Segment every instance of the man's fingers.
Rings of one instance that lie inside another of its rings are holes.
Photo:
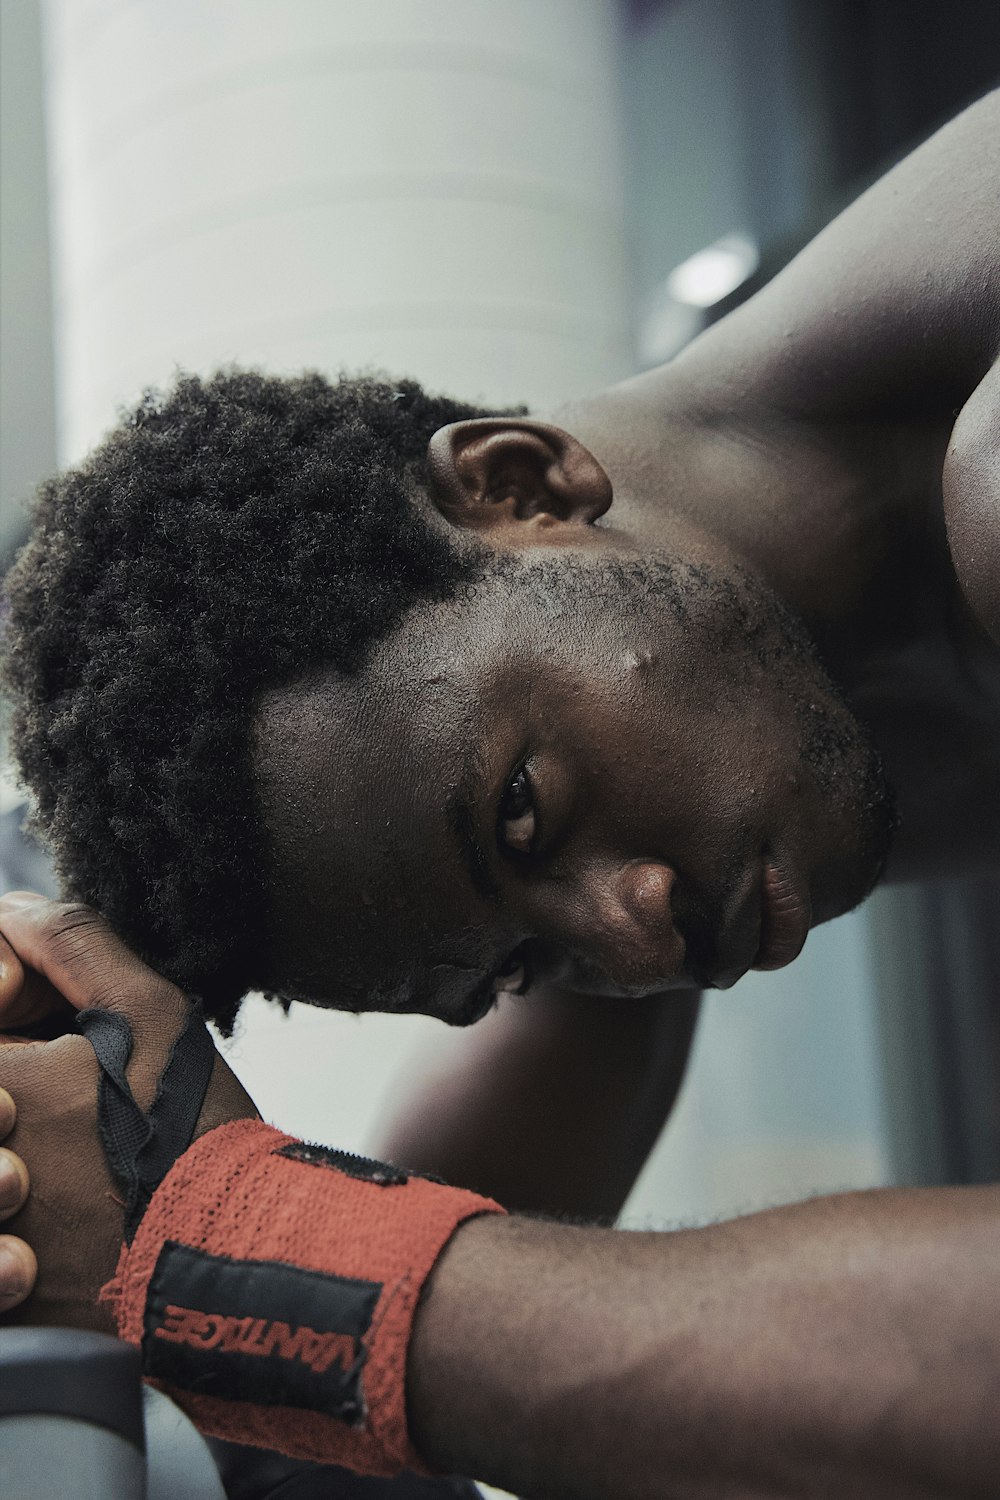
[[[16,892],[0,897],[0,932],[21,964],[43,976],[75,1009],[97,1008],[132,1011],[136,1005],[157,1007],[180,996],[175,987],[152,971],[128,949],[97,914],[82,905],[51,901],[28,892]]]
[[[30,1294],[37,1276],[37,1260],[31,1248],[23,1241],[13,1236],[0,1235],[0,1314],[9,1311],[24,1301]]]
[[[49,1027],[57,1028],[58,1024],[73,1025],[75,1016],[54,986],[40,974],[25,966],[5,938],[0,933],[0,1031],[11,1032],[45,1021]]]
[[[0,1087],[0,1140],[4,1139],[12,1130],[16,1122],[16,1107],[14,1099],[6,1089]]]
[[[24,966],[41,974],[76,1010],[95,1009],[114,1012],[127,1019],[134,1043],[126,1075],[140,1110],[149,1109],[173,1045],[192,1005],[183,992],[136,957],[97,913],[81,905],[46,900],[31,893],[19,892],[0,897],[0,930]],[[7,1084],[16,1098],[21,1098],[9,1072],[0,1071],[0,1083]],[[31,1047],[0,1049],[0,1054],[31,1053]],[[0,1058],[0,1070],[9,1069],[12,1058]],[[44,1045],[58,1047],[58,1040]]]
[[[6,1014],[18,999],[23,985],[24,971],[19,959],[5,939],[0,934],[0,1021],[6,1022]]]
[[[0,1147],[0,1222],[11,1217],[20,1210],[27,1198],[29,1190],[29,1178],[27,1169],[24,1163],[15,1153],[4,1147]]]

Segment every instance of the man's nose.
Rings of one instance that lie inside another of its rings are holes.
[[[620,871],[616,882],[618,899],[637,924],[653,935],[658,935],[672,925],[671,894],[676,877],[672,869],[660,862],[634,861],[625,865]]]
[[[619,871],[613,885],[614,895],[632,929],[624,923],[618,923],[625,944],[633,949],[630,962],[642,965],[655,973],[656,978],[668,979],[675,975],[685,959],[685,942],[674,922],[672,895],[677,873],[661,861],[637,860],[626,863]],[[610,914],[613,922],[617,913]]]
[[[561,936],[570,948],[583,952],[604,970],[617,987],[648,989],[677,977],[685,959],[685,942],[674,921],[672,894],[677,879],[675,870],[660,860],[634,859],[621,863],[596,863],[583,873],[572,901],[563,912],[566,926]]]

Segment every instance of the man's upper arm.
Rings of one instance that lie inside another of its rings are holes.
[[[524,997],[506,997],[493,1013],[468,1031],[449,1037],[436,1066],[381,1133],[375,1150],[388,1158],[486,1193],[513,1209],[595,1218],[615,1217],[663,1126],[682,1083],[698,1012],[698,993],[678,991],[626,1001],[540,989]]]
[[[736,390],[751,390],[779,415],[852,419],[956,411],[985,375],[1000,349],[1000,91],[993,91],[940,130],[846,209],[753,299],[697,341],[690,351],[692,368],[724,369],[721,379]],[[716,342],[725,342],[726,361],[717,359]]]
[[[966,600],[995,643],[1000,647],[1000,356],[964,405],[953,428],[943,472],[943,498],[950,550]]]

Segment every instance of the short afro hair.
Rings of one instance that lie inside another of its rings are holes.
[[[149,964],[204,1001],[206,1012],[228,1031],[244,994],[266,974],[266,852],[255,809],[251,730],[255,703],[263,687],[291,680],[320,662],[351,673],[416,603],[445,600],[482,571],[482,551],[429,522],[414,501],[430,435],[445,424],[488,412],[428,393],[413,381],[366,377],[329,380],[316,372],[289,379],[231,368],[206,379],[184,375],[168,393],[149,392],[82,465],[50,480],[39,491],[32,535],[5,581],[9,607],[2,678],[13,703],[10,738],[22,777],[35,797],[32,825],[50,847],[65,895],[95,907]]]

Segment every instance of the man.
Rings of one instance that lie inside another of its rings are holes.
[[[849,210],[765,290],[666,367],[540,421],[430,402],[419,389],[223,377],[147,404],[86,467],[49,487],[36,539],[14,577],[10,664],[20,757],[71,891],[103,910],[139,951],[226,1021],[250,984],[287,998],[477,1019],[503,989],[539,992],[513,1030],[530,1065],[538,1028],[570,1033],[577,1012],[607,1036],[610,1015],[636,1007],[641,1039],[623,1072],[640,1105],[619,1131],[614,1087],[595,1112],[599,1187],[575,1186],[561,1203],[538,1181],[521,1204],[613,1211],[648,1145],[691,1024],[688,998],[668,1047],[670,1005],[699,987],[793,960],[812,925],[853,907],[879,877],[989,868],[1000,859],[999,234],[995,170],[1000,108],[995,94],[952,123]],[[412,1423],[433,1462],[532,1491],[601,1494],[721,1493],[987,1493],[996,1465],[997,1191],[859,1194],[678,1236],[627,1237],[522,1221],[477,1220],[459,1229],[439,1264],[414,1332]],[[501,1070],[450,1098],[444,1127],[399,1137],[399,1154],[502,1195],[503,1167],[448,1147],[457,1127],[509,1087]],[[48,947],[58,934],[20,914],[3,917],[12,945],[83,1003],[95,995]],[[161,991],[99,933],[95,951],[151,993]],[[586,1101],[568,1089],[565,1121]]]

